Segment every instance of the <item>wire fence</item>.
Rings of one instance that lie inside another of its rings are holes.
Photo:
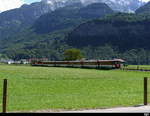
[[[115,78],[117,79],[109,78],[103,78],[99,79],[92,77],[94,78],[86,78],[86,80],[82,78],[71,78],[73,79],[61,78],[60,80],[50,79],[39,79],[25,78],[23,82],[21,80],[14,84],[13,80],[8,80],[7,95],[7,111],[10,112],[19,112],[17,111],[24,112],[22,111],[27,112],[32,110],[34,111],[44,109],[86,109],[111,107],[120,106],[135,106],[140,104],[144,104],[144,97],[145,99],[144,90],[144,79],[142,78],[135,78],[137,79],[131,78],[126,79],[124,78]],[[2,99],[0,100],[1,112],[3,112],[3,99],[3,83],[4,85],[3,80],[0,80],[1,86],[0,91],[0,95]],[[150,79],[148,79],[147,89],[147,93],[150,92],[150,86],[148,86],[150,83]],[[147,95],[148,102],[150,102],[150,95]]]

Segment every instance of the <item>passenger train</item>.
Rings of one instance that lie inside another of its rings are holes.
[[[73,67],[88,68],[108,68],[117,69],[121,68],[121,67],[125,62],[124,60],[120,59],[115,59],[113,60],[89,60],[73,61],[35,61],[30,64],[33,66],[42,66],[57,67]]]

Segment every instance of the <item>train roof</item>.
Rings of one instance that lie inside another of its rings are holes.
[[[125,61],[121,59],[115,59],[113,60],[83,60],[69,61],[41,61],[44,62],[117,62],[124,63]]]

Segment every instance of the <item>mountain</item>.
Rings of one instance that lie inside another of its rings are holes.
[[[67,5],[67,4],[71,4],[77,2],[75,3],[79,2],[77,3],[81,2],[84,6],[90,5],[88,4],[99,3],[105,3],[114,10],[116,11],[123,12],[133,12],[138,8],[145,4],[145,3],[140,0],[42,0],[50,4],[53,8],[53,9],[57,9],[59,7],[63,7]]]
[[[59,8],[67,6],[78,3],[81,3],[80,0],[71,0],[64,2],[62,1],[64,0],[58,1],[60,0],[43,0],[40,2],[36,2],[29,5],[25,4],[23,5],[19,8],[14,9],[10,10],[0,13],[0,39],[5,39],[17,32],[17,33],[32,25],[36,20],[37,19],[42,15],[46,13],[51,12]]]
[[[11,10],[0,13],[0,39],[5,38],[13,34],[14,33],[18,32],[25,28],[26,27],[27,27],[34,23],[33,22],[43,14],[48,13],[46,12],[50,12],[52,11],[50,6],[47,4],[43,2],[35,2],[37,3],[33,3],[30,5],[23,4],[25,5],[23,5],[19,8],[18,8]]]
[[[79,0],[43,0],[40,2],[42,2],[49,5],[51,7],[51,11],[52,9],[53,11],[59,8],[62,8],[63,7],[72,5],[77,4],[81,4],[81,1]]]
[[[94,55],[100,55],[105,53],[106,59],[111,58],[115,58],[107,55],[113,53],[113,49],[109,46],[111,46],[117,50],[118,55],[123,54],[129,50],[135,49],[138,51],[139,48],[145,49],[150,51],[149,43],[150,25],[150,15],[142,15],[123,13],[114,13],[114,9],[117,11],[129,12],[134,10],[138,7],[143,3],[138,0],[133,1],[129,0],[124,1],[120,0],[80,0],[42,0],[41,2],[37,2],[29,5],[23,5],[22,7],[0,13],[0,54],[3,54],[10,58],[15,60],[22,59],[26,59],[36,57],[45,57],[49,58],[53,60],[62,60],[64,50],[70,48],[74,47],[78,48],[87,53],[90,59],[100,58]],[[100,51],[98,54],[97,52],[100,47]],[[109,45],[103,48],[106,44]],[[134,3],[134,5],[128,5]]]
[[[105,45],[106,44],[110,44],[110,45],[115,47],[118,48],[119,51],[123,52],[127,50],[140,48],[149,49],[150,51],[150,47],[149,45],[150,41],[149,37],[150,31],[150,26],[149,28],[150,22],[150,17],[142,15],[128,14],[122,14],[118,13],[120,14],[116,14],[100,19],[98,19],[87,22],[80,25],[72,31],[67,35],[67,39],[66,43],[71,46],[79,48],[82,48],[88,46],[96,47]]]
[[[55,31],[72,27],[77,26],[77,25],[82,23],[88,20],[92,20],[92,19],[104,17],[106,15],[114,13],[113,10],[104,3],[96,3],[88,5],[84,7],[81,3],[76,3],[76,4],[68,6],[61,8],[58,9],[50,13],[43,15],[38,19],[35,22],[32,28],[38,33],[48,33],[54,31]]]
[[[79,16],[86,19],[96,18],[100,18],[110,14],[113,14],[115,12],[105,3],[92,3],[94,4],[87,5],[87,6],[80,9],[78,13],[78,17]]]
[[[0,52],[4,54],[7,54],[7,56],[16,56],[18,59],[23,58],[27,58],[31,57],[31,52],[36,54],[33,56],[44,56],[41,54],[45,53],[47,54],[50,52],[44,52],[45,50],[52,51],[56,50],[60,48],[62,52],[62,48],[61,47],[62,45],[64,50],[64,46],[68,46],[65,43],[65,36],[71,30],[80,24],[90,20],[103,17],[106,15],[114,13],[112,9],[105,4],[103,3],[96,3],[85,6],[84,7],[81,3],[77,3],[75,4],[66,6],[66,7],[59,8],[55,10],[48,13],[44,14],[37,19],[32,26],[23,29],[22,31],[15,33],[8,37],[0,40]],[[53,51],[53,56],[55,56],[55,54],[59,51],[55,51],[54,53]]]
[[[66,7],[75,7],[79,5],[80,8],[84,6],[83,5],[80,0],[43,0],[40,2],[36,2],[29,5],[25,4],[18,8],[11,10],[0,13],[0,39],[5,39],[17,32],[17,33],[32,25],[38,18],[44,14],[49,13],[58,9],[60,9]],[[59,17],[59,12],[61,12],[60,10],[59,10],[55,12],[51,14],[54,15],[54,13],[56,13],[55,16],[60,18],[61,21],[61,17]],[[71,14],[71,9],[70,11],[68,10],[64,11],[63,9],[62,13],[63,11],[64,15],[66,11],[67,12],[70,14]],[[56,22],[59,20],[57,19],[56,20],[54,16],[53,16],[52,15],[54,22]],[[69,14],[68,17],[70,16]],[[102,7],[101,5],[100,7]],[[67,14],[66,12],[66,16]]]
[[[97,19],[92,19],[88,21],[83,22],[77,26],[71,28],[66,27],[61,30],[54,31],[46,33],[38,33],[32,30],[35,28],[29,28],[6,39],[2,41],[0,48],[0,53],[6,55],[6,56],[15,60],[32,58],[34,57],[38,58],[45,57],[51,60],[63,60],[63,54],[66,49],[73,48],[79,48],[84,54],[86,58],[91,59],[107,59],[105,60],[116,58],[122,58],[131,63],[135,64],[139,63],[145,64],[149,64],[150,52],[150,47],[149,45],[150,41],[149,37],[150,33],[150,15],[142,15],[123,13],[116,13],[114,14],[105,16],[105,17]],[[89,7],[85,7],[85,9],[87,8]]]
[[[136,13],[139,14],[150,14],[150,2],[148,2],[148,3],[141,7],[136,10]]]
[[[121,12],[133,12],[138,8],[144,4],[145,4],[145,3],[139,0],[83,0],[81,1],[85,4],[88,4],[100,2],[101,3],[105,3],[113,9],[113,10]]]
[[[0,39],[4,39],[8,37],[17,32],[19,32],[25,28],[26,28],[30,26],[42,15],[46,13],[54,11],[60,8],[69,6],[77,4],[82,4],[82,6],[86,6],[95,3],[105,3],[115,10],[118,11],[123,11],[127,12],[129,11],[133,11],[137,8],[143,4],[143,2],[141,2],[138,0],[101,0],[43,0],[40,2],[36,2],[29,5],[25,4],[18,8],[0,13]]]

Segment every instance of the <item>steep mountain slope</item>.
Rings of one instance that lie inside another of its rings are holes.
[[[28,29],[18,34],[13,37],[3,40],[3,42],[0,47],[0,53],[6,54],[10,58],[17,60],[20,59],[37,57],[38,58],[45,57],[51,60],[62,60],[64,51],[65,50],[73,47],[81,49],[87,59],[105,59],[122,58],[131,63],[136,64],[141,63],[145,64],[149,64],[150,60],[149,61],[150,55],[150,47],[149,45],[150,41],[149,37],[150,33],[150,15],[145,15],[127,14],[117,13],[100,19],[96,19],[85,22],[80,25],[74,29],[66,29],[48,33],[44,34],[38,34]]]
[[[80,0],[74,0],[76,1],[70,0],[67,2],[63,3],[61,0],[61,2],[52,0],[54,2],[52,3],[48,0],[43,0],[40,2],[36,2],[29,5],[25,4],[18,8],[11,10],[0,13],[0,39],[5,39],[17,32],[17,33],[23,30],[23,29],[28,27],[32,25],[35,21],[37,19],[42,15],[46,13],[51,12],[61,7],[63,7],[78,3],[81,3]]]
[[[79,0],[42,0],[40,1],[47,4],[51,7],[51,11],[52,9],[53,11],[59,8],[62,8],[63,7],[72,5],[77,4],[81,4],[81,1]]]
[[[110,6],[113,10],[121,12],[133,12],[138,8],[144,4],[146,4],[140,0],[42,0],[46,2],[47,2],[53,6],[53,9],[55,9],[59,7],[66,6],[68,4],[70,4],[74,2],[79,2],[77,3],[81,2],[84,6],[95,3],[105,3]]]
[[[83,5],[79,3],[76,4],[62,8],[56,10],[51,13],[50,13],[43,15],[34,23],[33,28],[37,33],[48,33],[54,31],[68,28],[73,27],[77,25],[82,23],[83,22],[88,20],[102,17],[106,15],[114,13],[112,12],[114,11],[105,4],[103,3],[97,3],[91,4],[85,7],[83,7]]]
[[[77,15],[83,18],[89,19],[94,18],[99,18],[109,14],[115,13],[114,12],[107,4],[103,3],[92,3],[94,4],[87,5],[87,6],[80,9]]]
[[[30,5],[24,5],[20,8],[0,13],[0,53],[5,54],[10,58],[16,59],[20,59],[36,57],[47,57],[51,59],[58,60],[63,58],[62,55],[65,49],[73,47],[77,47],[84,51],[85,47],[88,55],[91,59],[95,57],[96,53],[91,51],[93,47],[96,52],[98,47],[102,47],[106,44],[110,45],[118,49],[119,53],[122,52],[133,49],[142,48],[150,50],[149,44],[150,40],[149,41],[150,30],[149,26],[150,22],[150,17],[147,15],[123,14],[114,14],[114,12],[109,6],[112,5],[111,7],[115,6],[116,10],[120,11],[119,9],[129,11],[134,9],[128,8],[130,1],[127,0],[123,2],[122,0],[109,0],[107,1],[110,5],[105,5],[106,0],[92,0],[93,2],[89,0],[84,1],[76,0],[42,0],[42,2],[35,3]],[[100,48],[104,54],[107,49]],[[120,4],[128,6],[123,8]],[[138,3],[140,1],[136,0],[134,2]],[[110,49],[112,51],[111,47],[105,47]],[[107,15],[107,17],[101,18]],[[132,4],[132,8],[134,7]],[[96,54],[102,54],[101,53]]]
[[[82,4],[78,3],[77,4],[71,5],[64,7],[43,15],[35,21],[34,25],[30,28],[24,29],[23,31],[16,33],[11,36],[0,41],[0,52],[9,56],[14,56],[18,58],[27,58],[33,56],[33,54],[35,54],[34,56],[44,56],[41,54],[49,54],[51,50],[56,52],[53,52],[53,56],[57,55],[60,48],[61,50],[59,51],[63,51],[62,49],[67,48],[63,46],[67,46],[69,45],[65,44],[65,35],[76,26],[86,21],[102,17],[108,14],[112,14],[113,10],[109,8],[106,4],[102,3],[97,3],[86,6],[82,6]],[[55,50],[59,49],[58,50],[58,51]],[[63,47],[61,48],[62,45]]]
[[[33,3],[30,5],[24,5],[20,8],[15,9],[7,11],[0,13],[0,39],[4,39],[8,37],[13,35],[15,33],[20,31],[29,26],[33,24],[34,21],[42,15],[49,12],[54,11],[60,8],[76,4],[81,4],[84,6],[91,5],[89,4],[96,3],[105,3],[115,10],[118,11],[123,11],[127,12],[129,11],[133,11],[137,8],[141,6],[144,3],[137,0],[131,0],[133,1],[127,0],[89,0],[43,0],[40,2]],[[89,9],[84,9],[87,10]],[[89,11],[84,11],[87,12]],[[92,12],[91,10],[90,12]]]
[[[20,8],[15,9],[7,11],[0,13],[0,39],[5,38],[13,34],[14,33],[21,31],[24,27],[28,27],[29,26],[38,18],[43,14],[48,13],[46,12],[50,12],[52,11],[48,4],[46,4],[42,2],[36,2],[38,3],[34,3],[30,5],[24,5]]]
[[[150,14],[150,2],[148,2],[148,3],[141,7],[136,10],[136,13],[139,14]]]
[[[113,10],[121,12],[133,12],[138,8],[144,4],[145,4],[145,3],[139,0],[83,0],[81,1],[85,4],[97,3],[95,2],[105,3],[110,6]]]
[[[150,44],[149,34],[150,36],[150,26],[149,28],[150,22],[150,17],[142,15],[136,16],[138,15],[132,14],[114,14],[116,15],[109,16],[105,18],[97,20],[90,21],[82,24],[69,33],[67,43],[72,46],[76,47],[81,48],[88,46],[102,46],[106,44],[109,44],[116,47],[121,51],[125,51],[127,50],[141,48],[150,49],[149,42]]]

